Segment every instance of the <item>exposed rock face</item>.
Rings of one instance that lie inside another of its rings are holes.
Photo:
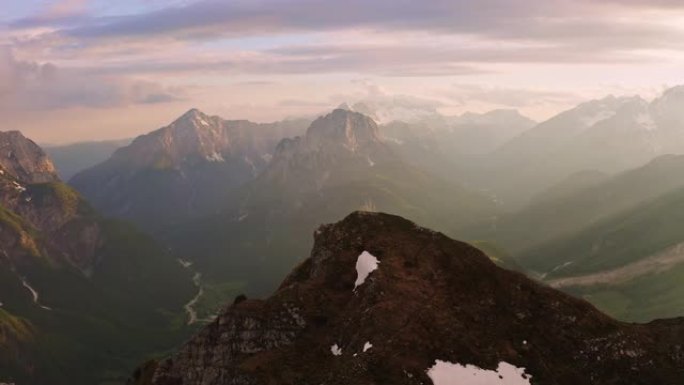
[[[55,168],[42,149],[32,141],[23,136],[19,131],[9,131],[7,132],[0,132],[0,167],[17,178],[28,183],[38,183],[53,182],[58,180]]]
[[[0,131],[0,145],[6,154],[0,154],[0,214],[0,228],[6,229],[0,236],[5,240],[0,246],[0,250],[16,262],[26,253],[36,256],[40,255],[48,257],[55,262],[66,262],[85,272],[91,269],[94,262],[96,249],[102,242],[100,229],[92,211],[77,193],[60,181],[51,162],[41,148],[18,132],[13,131],[5,133]]]
[[[376,165],[381,166],[389,161],[398,162],[398,158],[394,155],[389,147],[382,141],[377,124],[371,118],[359,113],[342,109],[337,109],[315,120],[308,129],[305,136],[292,139],[285,139],[278,144],[273,160],[261,176],[262,180],[288,186],[297,190],[314,190],[346,181],[358,174],[363,174]]]
[[[285,137],[298,135],[303,132],[308,122],[300,121],[288,121],[266,124],[259,124],[243,120],[229,121],[216,116],[209,116],[193,108],[168,126],[137,138],[131,144],[116,151],[110,159],[92,168],[77,174],[70,182],[100,210],[109,215],[132,220],[150,229],[171,222],[214,212],[223,205],[226,192],[255,178],[267,165],[278,142]]]
[[[311,256],[292,272],[273,296],[266,300],[238,301],[170,358],[159,362],[150,362],[137,371],[133,383],[149,385],[354,384],[431,384],[427,371],[438,360],[493,370],[502,362],[524,369],[532,384],[681,384],[681,371],[684,366],[684,320],[657,321],[646,325],[624,324],[603,315],[589,304],[533,282],[522,275],[498,268],[479,250],[395,216],[357,212],[337,224],[323,226],[317,231]],[[378,259],[377,269],[366,269],[367,278],[356,288],[357,276],[364,267],[356,264],[365,250]]]

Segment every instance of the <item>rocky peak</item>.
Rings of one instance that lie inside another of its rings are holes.
[[[216,126],[220,123],[221,119],[217,117],[210,116],[194,108],[182,115],[169,126],[179,129],[187,129],[185,130],[194,129],[194,130],[201,129],[209,129]]]
[[[274,156],[265,171],[261,181],[278,181],[299,192],[312,189],[320,189],[329,184],[337,183],[356,174],[361,175],[369,169],[387,164],[398,159],[392,151],[380,138],[377,124],[370,118],[360,113],[337,108],[330,113],[317,119],[311,124],[303,137],[281,140],[276,149]]]
[[[58,177],[54,166],[47,156],[39,146],[29,139],[24,136],[18,131],[10,131],[6,132],[0,132],[0,169],[2,169],[23,183],[43,183],[57,181]]]
[[[167,126],[137,138],[128,146],[121,149],[114,154],[114,158],[119,162],[136,167],[169,168],[179,168],[182,162],[189,161],[205,160],[213,162],[223,160],[222,153],[227,150],[230,144],[229,136],[225,129],[223,120],[215,116],[209,116],[196,109],[191,109]]]
[[[134,383],[148,385],[193,385],[208,384],[257,385],[275,383],[302,384],[449,384],[437,373],[445,369],[452,379],[468,374],[494,378],[491,383],[540,384],[666,384],[679,382],[684,358],[680,351],[684,340],[684,320],[659,321],[645,325],[624,324],[607,317],[587,303],[538,284],[519,274],[500,269],[477,249],[392,215],[356,212],[337,224],[322,226],[316,233],[312,255],[292,272],[270,299],[237,301],[171,357],[161,362],[151,362],[137,371]]]
[[[370,118],[362,114],[348,110],[342,109],[336,109],[327,115],[320,117],[313,122],[307,131],[305,138],[306,145],[311,149],[319,149],[329,146],[337,146],[341,145],[351,151],[355,151],[360,148],[380,142],[378,127],[376,123]]]

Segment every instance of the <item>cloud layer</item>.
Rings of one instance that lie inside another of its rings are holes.
[[[49,111],[80,108],[117,111],[126,106],[167,106],[215,108],[216,112],[253,114],[245,117],[262,120],[275,110],[281,115],[315,112],[338,97],[365,92],[356,79],[367,79],[386,88],[386,95],[404,95],[437,102],[441,112],[454,113],[468,109],[519,108],[542,117],[587,97],[599,97],[613,90],[637,91],[667,83],[680,83],[680,69],[684,62],[684,3],[672,0],[371,0],[328,1],[324,0],[134,0],[27,0],[6,10],[0,30],[0,109],[7,115],[13,110]]]

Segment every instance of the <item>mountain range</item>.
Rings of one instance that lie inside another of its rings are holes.
[[[381,134],[381,128],[371,119],[362,114],[346,110],[338,109],[315,120],[302,137],[282,140],[277,146],[272,160],[260,175],[226,197],[227,206],[222,212],[166,229],[159,236],[177,252],[196,262],[196,267],[206,273],[205,278],[220,281],[244,282],[246,292],[263,295],[270,293],[278,282],[302,257],[311,244],[310,233],[323,221],[332,221],[358,209],[387,211],[420,219],[448,232],[459,233],[471,224],[474,218],[488,218],[496,212],[496,205],[487,197],[460,185],[446,181],[412,165],[395,152]]]
[[[581,233],[603,221],[623,215],[682,186],[677,157],[665,156],[646,163],[663,153],[677,152],[678,114],[675,106],[680,105],[681,88],[672,88],[650,103],[638,97],[613,97],[587,102],[538,124],[511,110],[447,117],[435,113],[411,114],[409,122],[395,121],[393,117],[409,116],[385,105],[347,104],[314,120],[301,136],[275,139],[279,134],[267,135],[274,148],[253,152],[252,141],[232,141],[231,151],[242,154],[269,153],[250,174],[244,158],[225,156],[221,171],[207,168],[215,148],[168,132],[192,132],[214,146],[217,127],[228,121],[192,110],[168,127],[141,137],[106,162],[87,171],[71,182],[87,196],[96,190],[101,197],[92,197],[96,207],[111,215],[132,219],[149,230],[170,249],[192,262],[203,275],[205,289],[213,293],[205,317],[238,291],[266,296],[312,245],[309,235],[321,222],[331,222],[356,209],[396,213],[482,247],[501,265],[517,268],[540,279],[552,279],[560,273],[597,274],[651,257],[674,245],[677,237],[627,259],[601,252],[582,256],[572,255],[586,247]],[[160,159],[172,159],[172,173],[199,192],[207,209],[195,211],[195,196],[177,185],[161,183],[149,167]],[[647,319],[684,313],[678,305],[663,313],[654,309],[642,312],[614,311],[600,302],[603,310],[626,319]],[[619,297],[622,304],[631,301],[634,310],[643,304],[632,291]],[[130,190],[108,184],[139,178]],[[162,131],[175,145],[158,145]],[[359,110],[382,118],[387,123],[380,125]],[[106,202],[117,202],[116,206],[129,211],[110,211]],[[149,157],[133,163],[136,152]],[[593,266],[581,271],[579,259]],[[636,237],[623,240],[630,250]],[[678,291],[674,285],[666,290],[669,296]],[[127,158],[127,167],[112,167]],[[250,126],[249,132],[262,130],[264,126]],[[582,288],[585,299],[596,298]],[[479,140],[492,143],[489,147],[478,144]],[[221,172],[240,178],[223,178]],[[283,122],[266,126],[281,127]],[[188,175],[206,175],[204,179]]]
[[[102,163],[75,175],[69,182],[106,215],[130,220],[147,229],[153,229],[186,219],[218,211],[223,205],[222,198],[226,193],[252,179],[261,172],[268,163],[278,142],[284,137],[296,135],[305,129],[307,122],[298,120],[284,121],[271,124],[259,124],[242,120],[228,121],[215,116],[208,116],[193,108],[168,126],[137,138],[129,145],[116,150],[112,156]]]
[[[675,87],[665,91],[661,96],[650,102],[638,97],[609,97],[584,103],[549,119],[528,130],[509,141],[490,154],[479,167],[474,168],[474,179],[484,186],[497,192],[501,200],[512,206],[524,204],[530,196],[557,183],[569,175],[583,170],[594,170],[607,173],[621,172],[641,165],[660,155],[684,153],[684,118],[681,107],[684,103],[684,87]]]
[[[242,383],[258,383],[286,374],[296,383],[310,367],[299,361],[306,347],[324,339],[320,334],[294,331],[281,356],[247,354],[244,347],[227,347],[208,340],[225,333],[221,325],[237,322],[234,313],[275,321],[274,327],[297,328],[296,324],[279,325],[270,312],[283,298],[297,303],[308,326],[345,338],[329,345],[332,358],[344,357],[350,347],[358,357],[327,363],[315,349],[314,367],[337,373],[348,381],[430,381],[427,371],[441,362],[506,377],[499,364],[552,384],[550,372],[503,335],[481,337],[497,348],[491,352],[472,348],[466,356],[455,355],[441,340],[456,344],[448,327],[413,361],[376,349],[379,359],[353,369],[371,341],[346,341],[351,333],[331,320],[348,319],[366,334],[378,333],[402,351],[379,327],[380,317],[366,331],[359,320],[366,317],[343,304],[356,300],[335,293],[346,284],[301,280],[309,274],[307,251],[346,255],[349,238],[321,241],[320,224],[335,221],[356,210],[397,214],[478,246],[496,265],[519,270],[540,283],[535,284],[484,261],[480,252],[464,244],[439,241],[454,256],[466,255],[476,269],[465,274],[479,278],[464,282],[483,291],[446,306],[424,309],[415,304],[429,301],[410,290],[416,285],[435,298],[460,296],[448,287],[459,268],[433,256],[416,279],[409,272],[413,262],[397,259],[391,274],[413,284],[398,289],[387,282],[387,290],[405,295],[416,313],[425,314],[425,324],[456,317],[466,321],[458,327],[478,331],[474,318],[493,330],[516,324],[515,313],[501,312],[501,324],[481,316],[485,305],[500,298],[532,313],[550,307],[546,322],[556,322],[551,313],[591,317],[560,340],[535,342],[535,354],[564,356],[552,368],[578,381],[577,362],[604,382],[623,383],[588,362],[599,356],[578,357],[553,346],[560,343],[579,348],[581,341],[610,339],[623,348],[632,342],[645,347],[643,353],[663,360],[665,369],[675,361],[665,340],[680,337],[677,320],[634,326],[615,321],[643,321],[683,315],[684,239],[677,230],[684,201],[682,131],[683,88],[672,88],[650,103],[638,97],[610,97],[585,103],[538,124],[514,111],[501,110],[453,117],[363,104],[346,105],[313,119],[290,120],[266,124],[224,119],[192,109],[169,125],[126,143],[88,144],[62,149],[63,162],[83,168],[66,186],[44,150],[17,132],[0,133],[0,346],[0,380],[33,384],[121,382],[123,374],[147,357],[162,357],[199,325],[210,325],[169,361],[156,361],[138,370],[139,383],[196,383],[181,374],[193,362],[196,377],[239,373]],[[432,234],[398,218],[381,214],[354,214],[338,225],[321,228],[324,234],[353,234],[362,244],[353,253],[376,256],[381,266],[388,247],[374,249],[363,240],[378,234],[412,251],[414,237],[430,244],[424,234]],[[238,369],[231,361],[217,368],[195,362],[197,349],[242,360]],[[624,363],[632,359],[607,347],[598,355]],[[656,383],[667,383],[668,377],[639,366],[638,371]],[[542,285],[555,287],[598,306],[605,314]],[[334,258],[327,260],[342,282],[348,280]],[[246,343],[272,347],[275,342],[258,338]],[[316,382],[327,382],[323,371],[310,370]],[[367,313],[384,302],[370,301],[361,307]],[[524,286],[523,297],[508,297],[500,292],[513,293]],[[419,329],[412,330],[425,341],[433,338]],[[494,288],[485,276],[502,277]],[[400,366],[413,376],[399,380]],[[297,265],[295,270],[278,289],[278,283]],[[421,280],[445,283],[432,288]],[[263,302],[243,298],[270,296]],[[314,315],[316,306],[330,314]],[[505,357],[506,361],[494,362],[492,356]],[[235,306],[221,310],[237,297]],[[564,335],[557,330],[542,336]],[[354,225],[371,233],[359,234]]]

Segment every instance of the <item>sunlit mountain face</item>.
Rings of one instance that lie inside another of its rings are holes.
[[[684,39],[684,4],[674,1],[611,0],[483,1],[165,0],[5,0],[0,11],[0,385],[210,385],[325,384],[490,385],[569,384],[682,384],[684,329],[684,180]]]

